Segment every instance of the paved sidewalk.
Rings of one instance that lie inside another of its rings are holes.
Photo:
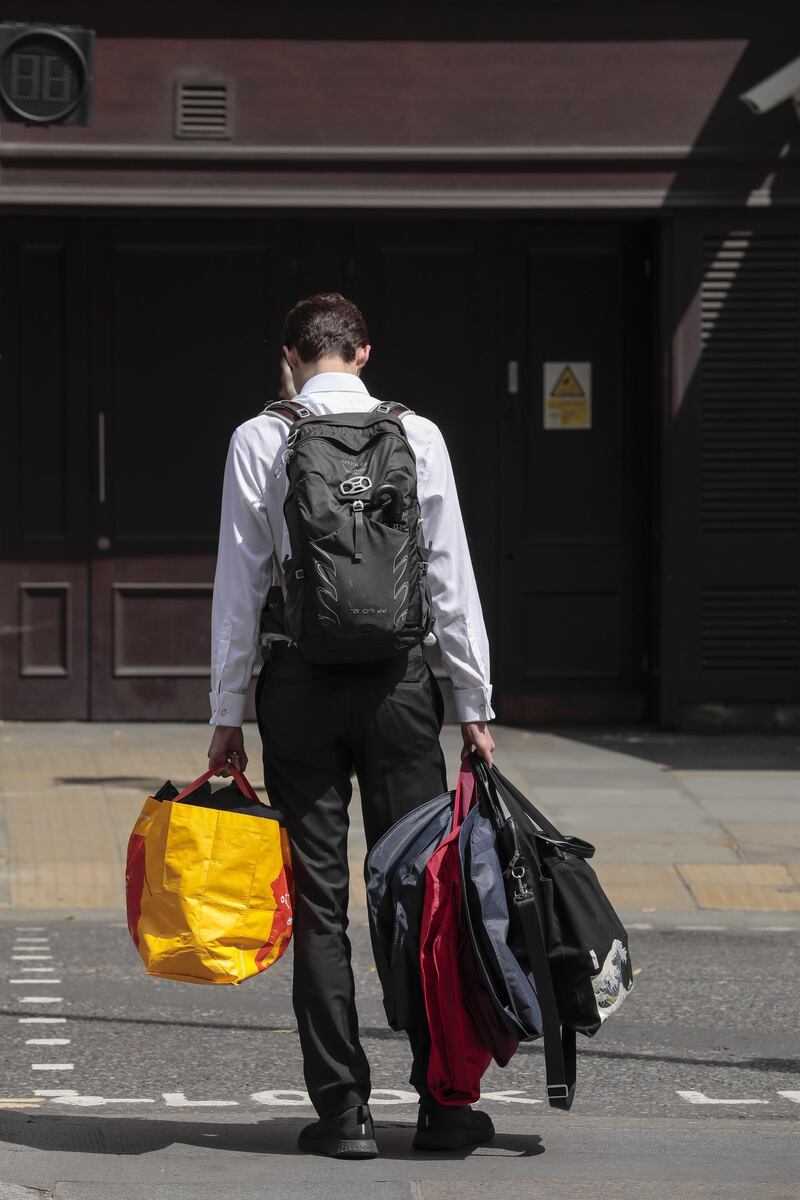
[[[657,920],[696,920],[713,909],[781,915],[783,921],[800,925],[800,737],[699,736],[614,730],[538,732],[492,724],[498,766],[567,833],[577,833],[596,844],[595,867],[615,906],[628,917],[648,913]],[[127,837],[145,796],[168,778],[183,785],[203,771],[211,729],[205,724],[0,723],[0,910],[121,910]],[[358,804],[353,804],[351,838],[354,907],[364,906],[360,882],[364,845]],[[442,736],[452,786],[459,761],[459,727],[446,725]],[[253,784],[261,783],[258,736],[254,725],[245,731]]]

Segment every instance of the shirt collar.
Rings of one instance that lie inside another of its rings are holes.
[[[310,397],[323,392],[352,392],[367,397],[369,394],[366,387],[359,376],[345,372],[323,372],[309,378],[304,385],[301,394],[296,398]]]

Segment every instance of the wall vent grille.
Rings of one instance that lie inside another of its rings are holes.
[[[704,534],[794,533],[800,531],[800,236],[745,231],[705,236],[703,247],[703,280],[701,290],[701,519]]]
[[[179,82],[176,86],[175,119],[175,137],[190,139],[226,139],[231,136],[230,121],[229,88],[226,83],[193,83]]]
[[[716,586],[704,588],[701,594],[701,663],[703,671],[725,671],[792,672],[800,669],[800,588],[791,586],[757,587]]]

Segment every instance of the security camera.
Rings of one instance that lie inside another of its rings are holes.
[[[738,97],[756,114],[762,115],[770,111],[781,103],[797,96],[800,91],[800,56]]]

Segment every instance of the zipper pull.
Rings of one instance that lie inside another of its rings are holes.
[[[364,503],[360,500],[352,501],[352,509],[354,516],[354,536],[353,561],[358,562],[362,561],[363,556],[360,549],[360,545],[363,534],[363,517]]]

